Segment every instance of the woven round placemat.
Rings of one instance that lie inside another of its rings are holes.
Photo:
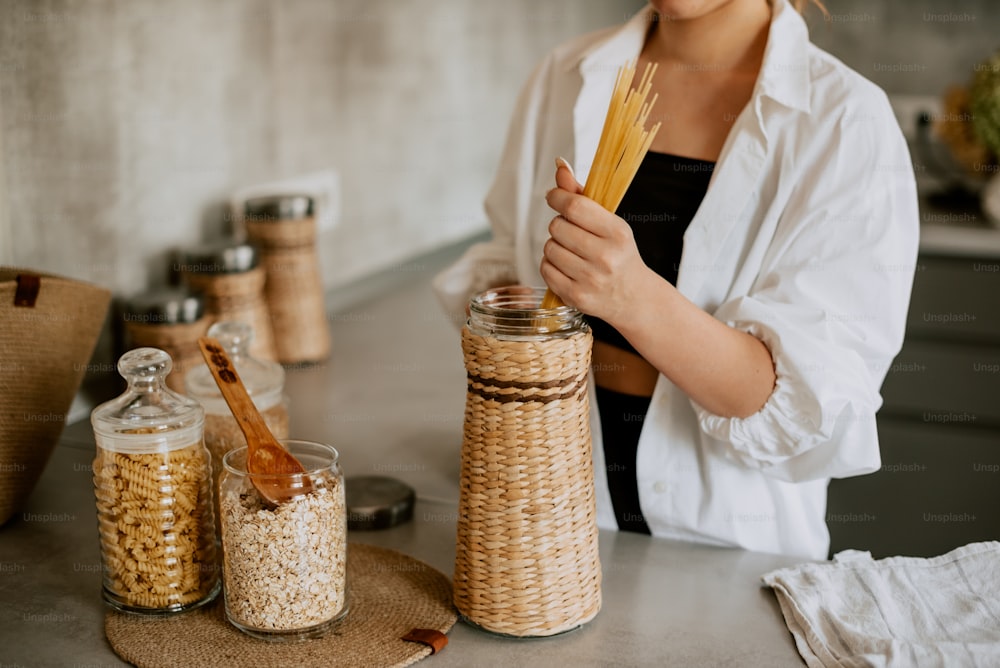
[[[430,654],[430,647],[400,639],[413,628],[434,629],[446,634],[458,618],[451,602],[451,584],[446,576],[423,562],[389,549],[353,542],[348,546],[348,578],[350,609],[346,617],[323,638],[301,642],[268,642],[245,635],[226,621],[222,594],[208,607],[171,617],[150,617],[110,611],[105,617],[105,632],[114,651],[123,659],[141,668],[157,668],[171,666],[218,668],[253,666],[257,668],[293,666],[353,667],[407,666]]]

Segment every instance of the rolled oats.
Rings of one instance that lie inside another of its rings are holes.
[[[309,493],[271,508],[264,504],[254,489],[248,485],[240,489],[224,489],[220,498],[224,563],[224,587],[227,613],[230,619],[239,626],[254,630],[278,632],[307,629],[336,618],[346,607],[346,515],[343,481],[333,477]]]

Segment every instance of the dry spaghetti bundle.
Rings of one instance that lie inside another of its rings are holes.
[[[645,124],[657,98],[655,94],[647,103],[656,64],[647,65],[637,88],[631,87],[636,67],[635,62],[629,62],[619,69],[602,132],[591,168],[583,191],[584,195],[594,200],[613,213],[618,207],[661,124],[657,122],[649,131],[645,130]],[[541,304],[541,308],[555,308],[562,305],[562,300],[548,289]]]

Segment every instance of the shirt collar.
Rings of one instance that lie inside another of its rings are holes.
[[[809,46],[808,31],[804,21],[797,11],[788,4],[787,0],[772,0],[772,18],[760,74],[753,97],[766,96],[782,105],[808,113],[810,109],[810,78],[808,68]],[[585,79],[590,73],[621,65],[639,56],[654,14],[654,8],[648,4],[620,27],[582,53],[579,60],[567,63],[570,69],[578,67]]]
[[[767,44],[755,93],[767,97],[787,107],[810,113],[811,84],[809,69],[809,37],[805,22],[798,12],[784,0],[772,0],[772,18]]]

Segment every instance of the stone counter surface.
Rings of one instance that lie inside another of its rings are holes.
[[[381,532],[352,532],[349,539],[392,548],[422,560],[450,576],[453,568],[457,506],[459,457],[465,381],[457,330],[441,316],[427,282],[436,267],[417,263],[400,269],[383,294],[354,303],[342,302],[330,319],[335,351],[326,364],[289,369],[286,387],[291,403],[291,436],[329,442],[340,450],[346,475],[389,475],[405,481],[418,492],[413,522]],[[600,533],[604,606],[597,618],[580,629],[547,639],[513,639],[494,636],[459,622],[451,632],[446,650],[417,664],[444,667],[573,665],[578,666],[803,666],[772,592],[759,584],[762,573],[796,563],[794,558],[684,544],[631,534]],[[27,506],[0,530],[0,668],[15,666],[123,666],[104,638],[99,551],[91,472],[94,444],[88,421],[68,426]]]

